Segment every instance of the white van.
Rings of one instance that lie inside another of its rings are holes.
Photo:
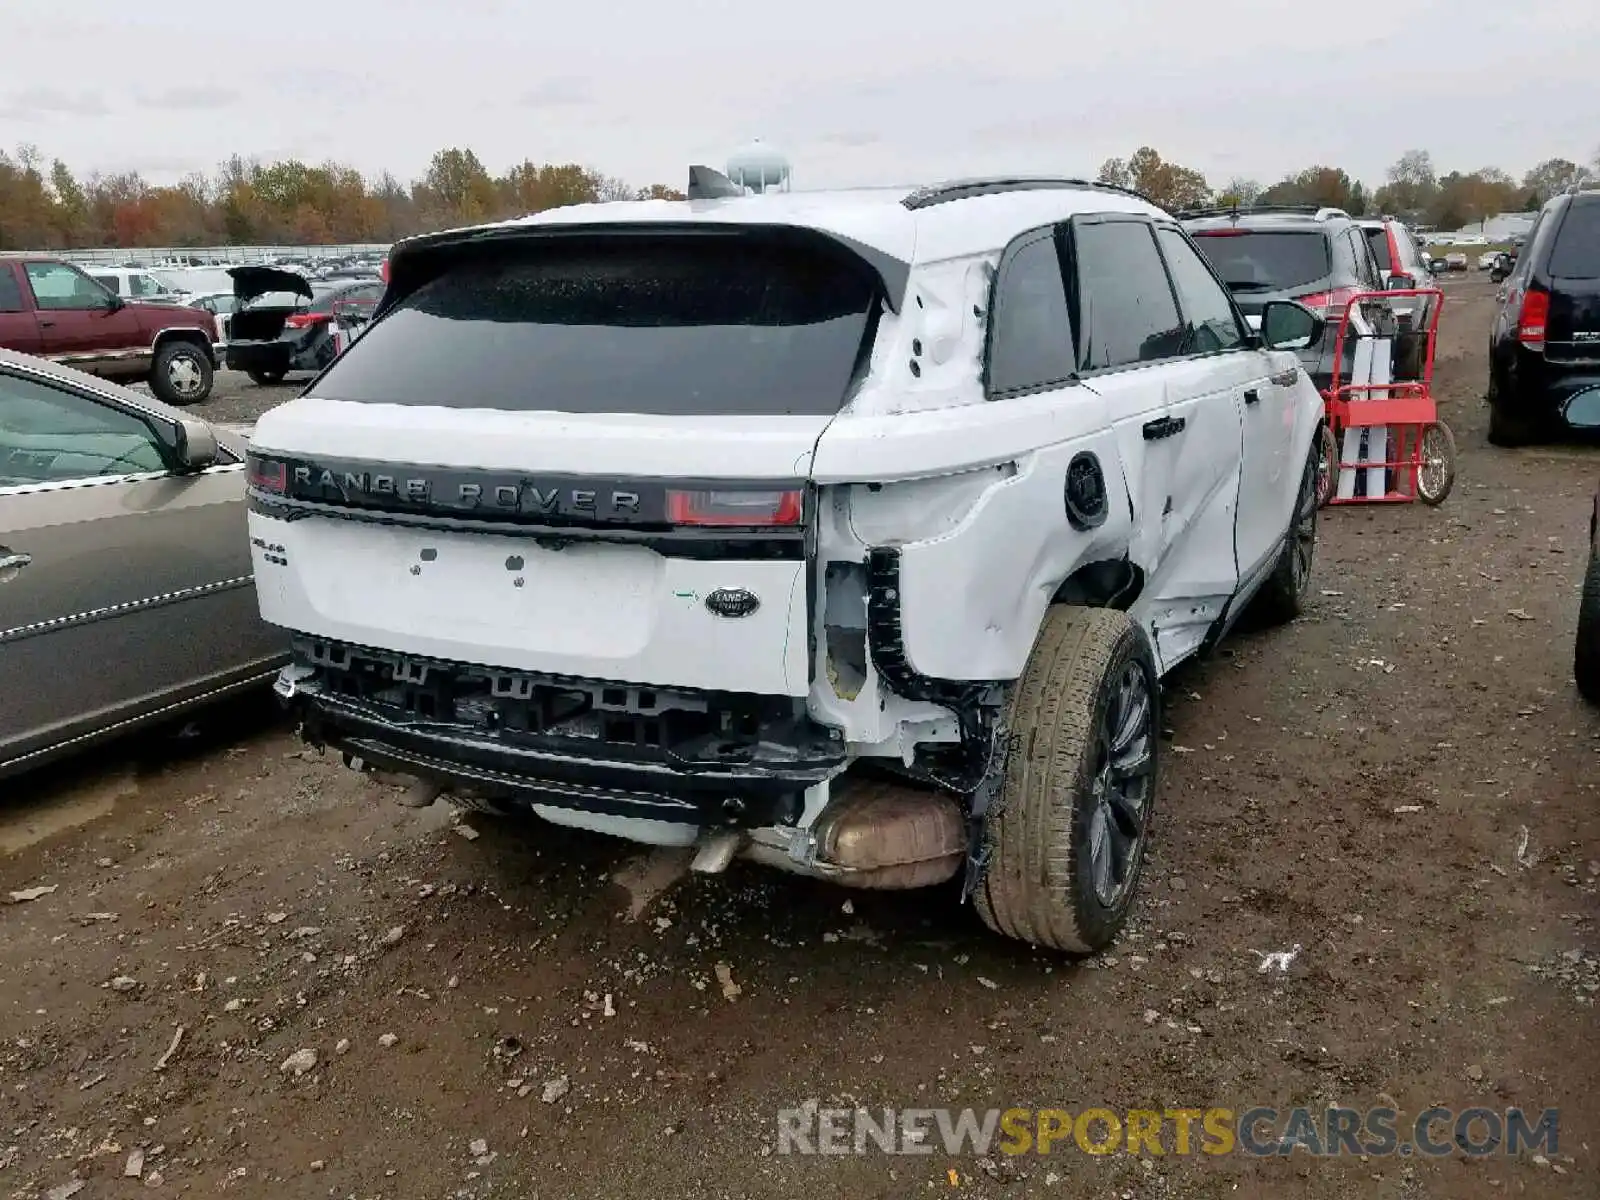
[[[162,281],[150,269],[125,267],[113,268],[96,267],[88,268],[88,273],[96,280],[126,300],[152,300],[176,303],[186,302],[189,293]]]

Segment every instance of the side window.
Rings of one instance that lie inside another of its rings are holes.
[[[1354,259],[1356,277],[1364,288],[1375,290],[1381,286],[1376,264],[1366,240],[1359,230],[1352,229],[1345,234],[1350,246]]]
[[[1518,255],[1508,282],[1519,284],[1524,282],[1531,276],[1538,251],[1537,241],[1547,225],[1547,210],[1541,210],[1529,230]]]
[[[31,262],[26,264],[25,269],[38,308],[48,310],[63,310],[86,309],[103,307],[107,297],[106,290],[79,270],[66,264],[46,262]]]
[[[0,262],[0,313],[15,313],[24,311],[23,296],[12,266],[8,263]]]
[[[118,279],[114,276],[96,274],[91,276],[93,280],[101,285],[108,291],[114,293],[119,293]]]
[[[161,448],[152,428],[142,418],[85,396],[14,375],[0,373],[0,487],[165,471],[167,467]]]
[[[134,297],[139,297],[157,294],[159,290],[153,279],[147,275],[135,274],[129,277],[130,295]]]
[[[1110,220],[1073,223],[1073,237],[1081,343],[1079,361],[1084,370],[1104,369],[1155,361],[1180,354],[1185,336],[1170,281],[1157,249],[1152,226],[1142,221]]]
[[[995,286],[988,363],[988,390],[991,397],[1046,388],[1063,383],[1076,373],[1075,358],[1060,257],[1054,233],[1047,229],[1012,249],[1002,262]]]
[[[1185,327],[1185,350],[1197,354],[1212,353],[1233,348],[1243,343],[1245,336],[1229,296],[1199,253],[1178,230],[1162,226],[1158,231],[1157,238],[1181,304]]]

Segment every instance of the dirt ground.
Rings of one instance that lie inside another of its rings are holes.
[[[1570,685],[1571,645],[1596,461],[1587,449],[1494,450],[1485,444],[1482,393],[1490,287],[1451,281],[1437,388],[1460,448],[1457,489],[1443,506],[1351,507],[1324,512],[1311,611],[1291,628],[1236,635],[1216,657],[1169,679],[1168,744],[1153,853],[1135,923],[1116,950],[1095,961],[1066,960],[1001,942],[942,895],[856,895],[735,865],[725,876],[693,879],[629,921],[629,893],[611,878],[636,856],[626,844],[470,818],[461,833],[444,807],[408,812],[384,789],[302,750],[266,707],[246,707],[187,740],[152,739],[5,789],[0,807],[0,1197],[97,1196],[225,1192],[242,1197],[905,1197],[955,1191],[974,1196],[1337,1198],[1595,1197],[1600,1191],[1596,994],[1600,989],[1600,815],[1594,783],[1600,721]],[[1430,1106],[1561,1110],[1557,1151],[1511,1155],[1276,1157],[1081,1153],[1068,1138],[1047,1155],[809,1157],[777,1153],[777,1111],[810,1101],[826,1106],[1149,1108],[1391,1104],[1409,1117]],[[227,382],[205,415],[235,421],[294,391]],[[1299,946],[1286,971],[1261,972],[1261,954]],[[56,889],[8,906],[10,889]],[[123,1176],[137,1150],[143,1179]]]

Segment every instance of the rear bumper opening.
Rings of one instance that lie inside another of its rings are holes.
[[[805,716],[804,702],[793,698],[683,691],[548,676],[412,657],[325,641],[296,640],[293,664],[279,676],[278,692],[296,709],[307,741],[362,759],[365,765],[410,775],[512,806],[546,805],[611,816],[731,830],[795,824],[803,811],[806,790],[840,772],[847,760],[844,740]]]
[[[287,343],[279,341],[229,341],[225,351],[227,367],[232,370],[257,371],[267,373],[288,371],[291,367],[291,348]]]

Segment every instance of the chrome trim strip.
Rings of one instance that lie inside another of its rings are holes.
[[[0,630],[0,647],[34,637],[137,612],[144,611],[204,596],[253,585],[253,574],[161,594],[155,596]]]
[[[241,463],[221,463],[190,474],[178,474],[168,471],[135,473],[122,475],[85,477],[74,479],[0,487],[0,497],[40,493],[111,484],[145,482],[162,479],[186,479],[219,474],[243,471],[246,464]]]
[[[265,672],[251,675],[231,683],[210,689],[190,699],[167,704],[140,716],[117,720],[108,725],[55,742],[10,759],[0,759],[0,769],[8,773],[24,764],[54,756],[70,747],[93,742],[116,735],[120,731],[132,729],[159,721],[167,715],[191,710],[239,692],[262,686],[275,677],[279,668],[275,667]]]

